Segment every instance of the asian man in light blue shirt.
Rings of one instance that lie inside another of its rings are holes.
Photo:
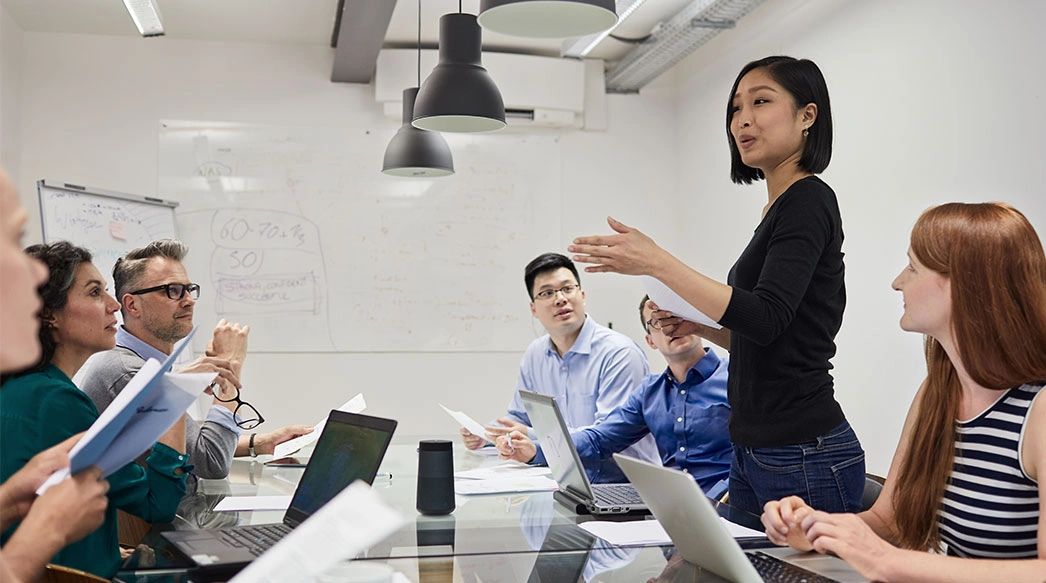
[[[663,373],[649,376],[642,389],[633,393],[626,403],[599,424],[571,434],[578,452],[585,465],[603,460],[644,438],[655,437],[662,464],[690,473],[709,498],[719,498],[727,489],[732,453],[729,431],[730,408],[727,402],[727,359],[704,347],[701,338],[695,335],[668,337],[661,331],[657,321],[652,319],[653,305],[645,296],[640,305],[640,317],[647,332],[646,342],[664,356],[669,366]],[[521,431],[498,437],[498,448],[502,456],[525,462],[538,463],[543,459],[539,446]]]
[[[530,344],[522,358],[517,388],[556,397],[572,434],[598,426],[614,411],[622,406],[641,386],[649,370],[645,355],[632,339],[599,324],[586,314],[586,295],[573,262],[562,254],[546,253],[534,259],[525,267],[524,280],[529,297],[531,313],[540,321],[547,333]],[[487,427],[488,435],[494,437],[515,430],[528,433],[530,421],[516,392],[505,417],[498,419],[499,427]],[[626,482],[624,475],[609,457],[585,466],[592,482]],[[659,459],[653,439],[648,436],[637,440],[626,450],[630,455],[651,461]],[[461,429],[465,445],[471,449],[482,447],[483,439]]]

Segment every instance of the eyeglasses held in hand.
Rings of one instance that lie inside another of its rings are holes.
[[[209,386],[215,399],[221,402],[236,402],[237,405],[233,413],[235,423],[242,429],[252,429],[258,427],[265,420],[255,407],[249,403],[240,399],[240,392],[239,388],[234,387],[235,391],[231,398],[225,398],[221,395],[222,390],[216,381]]]
[[[534,296],[533,300],[547,301],[552,300],[557,293],[561,293],[566,298],[572,298],[580,288],[580,286],[576,284],[567,284],[560,288],[556,289],[545,289],[539,292]]]
[[[170,283],[129,292],[128,293],[132,295],[138,295],[155,292],[163,290],[169,299],[176,300],[181,300],[187,292],[192,300],[198,300],[200,292],[200,285],[193,283],[186,284],[178,283]]]

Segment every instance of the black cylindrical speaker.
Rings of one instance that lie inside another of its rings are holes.
[[[447,440],[421,440],[418,447],[418,474],[416,507],[419,512],[426,515],[444,515],[455,511],[454,475],[452,442]]]

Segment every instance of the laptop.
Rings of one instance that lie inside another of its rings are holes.
[[[652,512],[671,539],[684,559],[735,583],[787,582],[827,583],[836,581],[760,551],[744,551],[720,522],[718,513],[690,475],[674,469],[660,466],[619,454],[613,454],[615,460],[647,502]]]
[[[275,544],[355,480],[372,483],[389,445],[398,422],[393,420],[332,410],[316,445],[281,523],[238,526],[215,529],[184,530],[162,532],[163,536],[202,570],[226,570],[241,568]]]
[[[649,512],[640,495],[631,484],[591,484],[570,435],[569,429],[554,397],[520,389],[519,393],[537,436],[554,480],[559,483],[559,490],[553,497],[579,514],[599,515]]]

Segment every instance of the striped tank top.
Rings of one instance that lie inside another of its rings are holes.
[[[944,495],[937,522],[941,539],[947,546],[947,554],[961,557],[1014,559],[1021,558],[1037,558],[1037,528],[1040,511],[1038,485],[1023,469],[1019,454],[1029,408],[1043,386],[1023,385],[1007,391],[992,406],[970,421],[957,423],[954,465]]]

